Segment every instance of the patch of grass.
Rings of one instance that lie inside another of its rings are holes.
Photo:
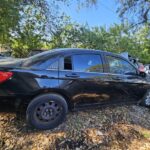
[[[150,138],[150,133],[148,132],[144,132],[143,134],[144,138]]]

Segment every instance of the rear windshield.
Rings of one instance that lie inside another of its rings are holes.
[[[43,52],[36,55],[30,57],[24,60],[21,65],[23,67],[29,67],[37,65],[39,65],[48,59],[50,59],[55,56],[54,55],[52,52],[48,51],[45,52]]]

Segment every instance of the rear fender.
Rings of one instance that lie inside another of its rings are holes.
[[[25,107],[23,106],[27,107],[28,105],[34,98],[44,94],[52,93],[61,95],[66,101],[68,105],[68,107],[71,111],[73,108],[73,103],[71,101],[71,96],[70,98],[69,94],[62,90],[58,89],[42,89],[44,90],[39,90],[39,91],[35,93],[31,96],[25,99],[23,99],[19,101],[16,102],[19,103],[18,108],[23,107],[21,106]]]

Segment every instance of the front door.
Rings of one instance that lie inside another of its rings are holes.
[[[121,57],[118,56],[118,57],[110,55],[106,55],[105,57],[108,65],[108,80],[111,86],[114,90],[113,91],[114,94],[112,98],[112,102],[119,102],[117,103],[124,102],[128,102],[137,101],[142,98],[146,91],[146,88],[143,86],[146,82],[144,78],[140,76],[139,75],[136,68],[129,62]]]

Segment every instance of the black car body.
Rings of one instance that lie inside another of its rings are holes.
[[[30,105],[31,102],[39,96],[46,94],[53,94],[54,100],[57,94],[62,97],[66,101],[67,109],[77,109],[91,107],[97,107],[110,104],[137,103],[145,94],[150,87],[150,83],[142,76],[140,74],[139,70],[129,61],[123,57],[119,55],[99,50],[75,49],[69,48],[71,49],[60,49],[44,52],[24,60],[17,61],[6,63],[0,65],[0,97],[14,104],[19,107],[25,104]],[[47,126],[43,126],[40,117],[41,125],[37,126],[32,122],[31,124],[36,127],[41,129],[46,129],[54,127],[57,123],[50,127],[50,122],[48,121]],[[42,114],[46,110],[52,107],[45,106],[45,104],[41,107],[37,108],[38,111],[42,110]],[[34,113],[33,110],[37,103],[35,102],[28,113],[27,118],[30,118],[29,114]],[[39,101],[44,100],[43,96]],[[37,116],[41,115],[41,111]],[[29,120],[33,120],[33,116],[32,119],[27,119]]]

